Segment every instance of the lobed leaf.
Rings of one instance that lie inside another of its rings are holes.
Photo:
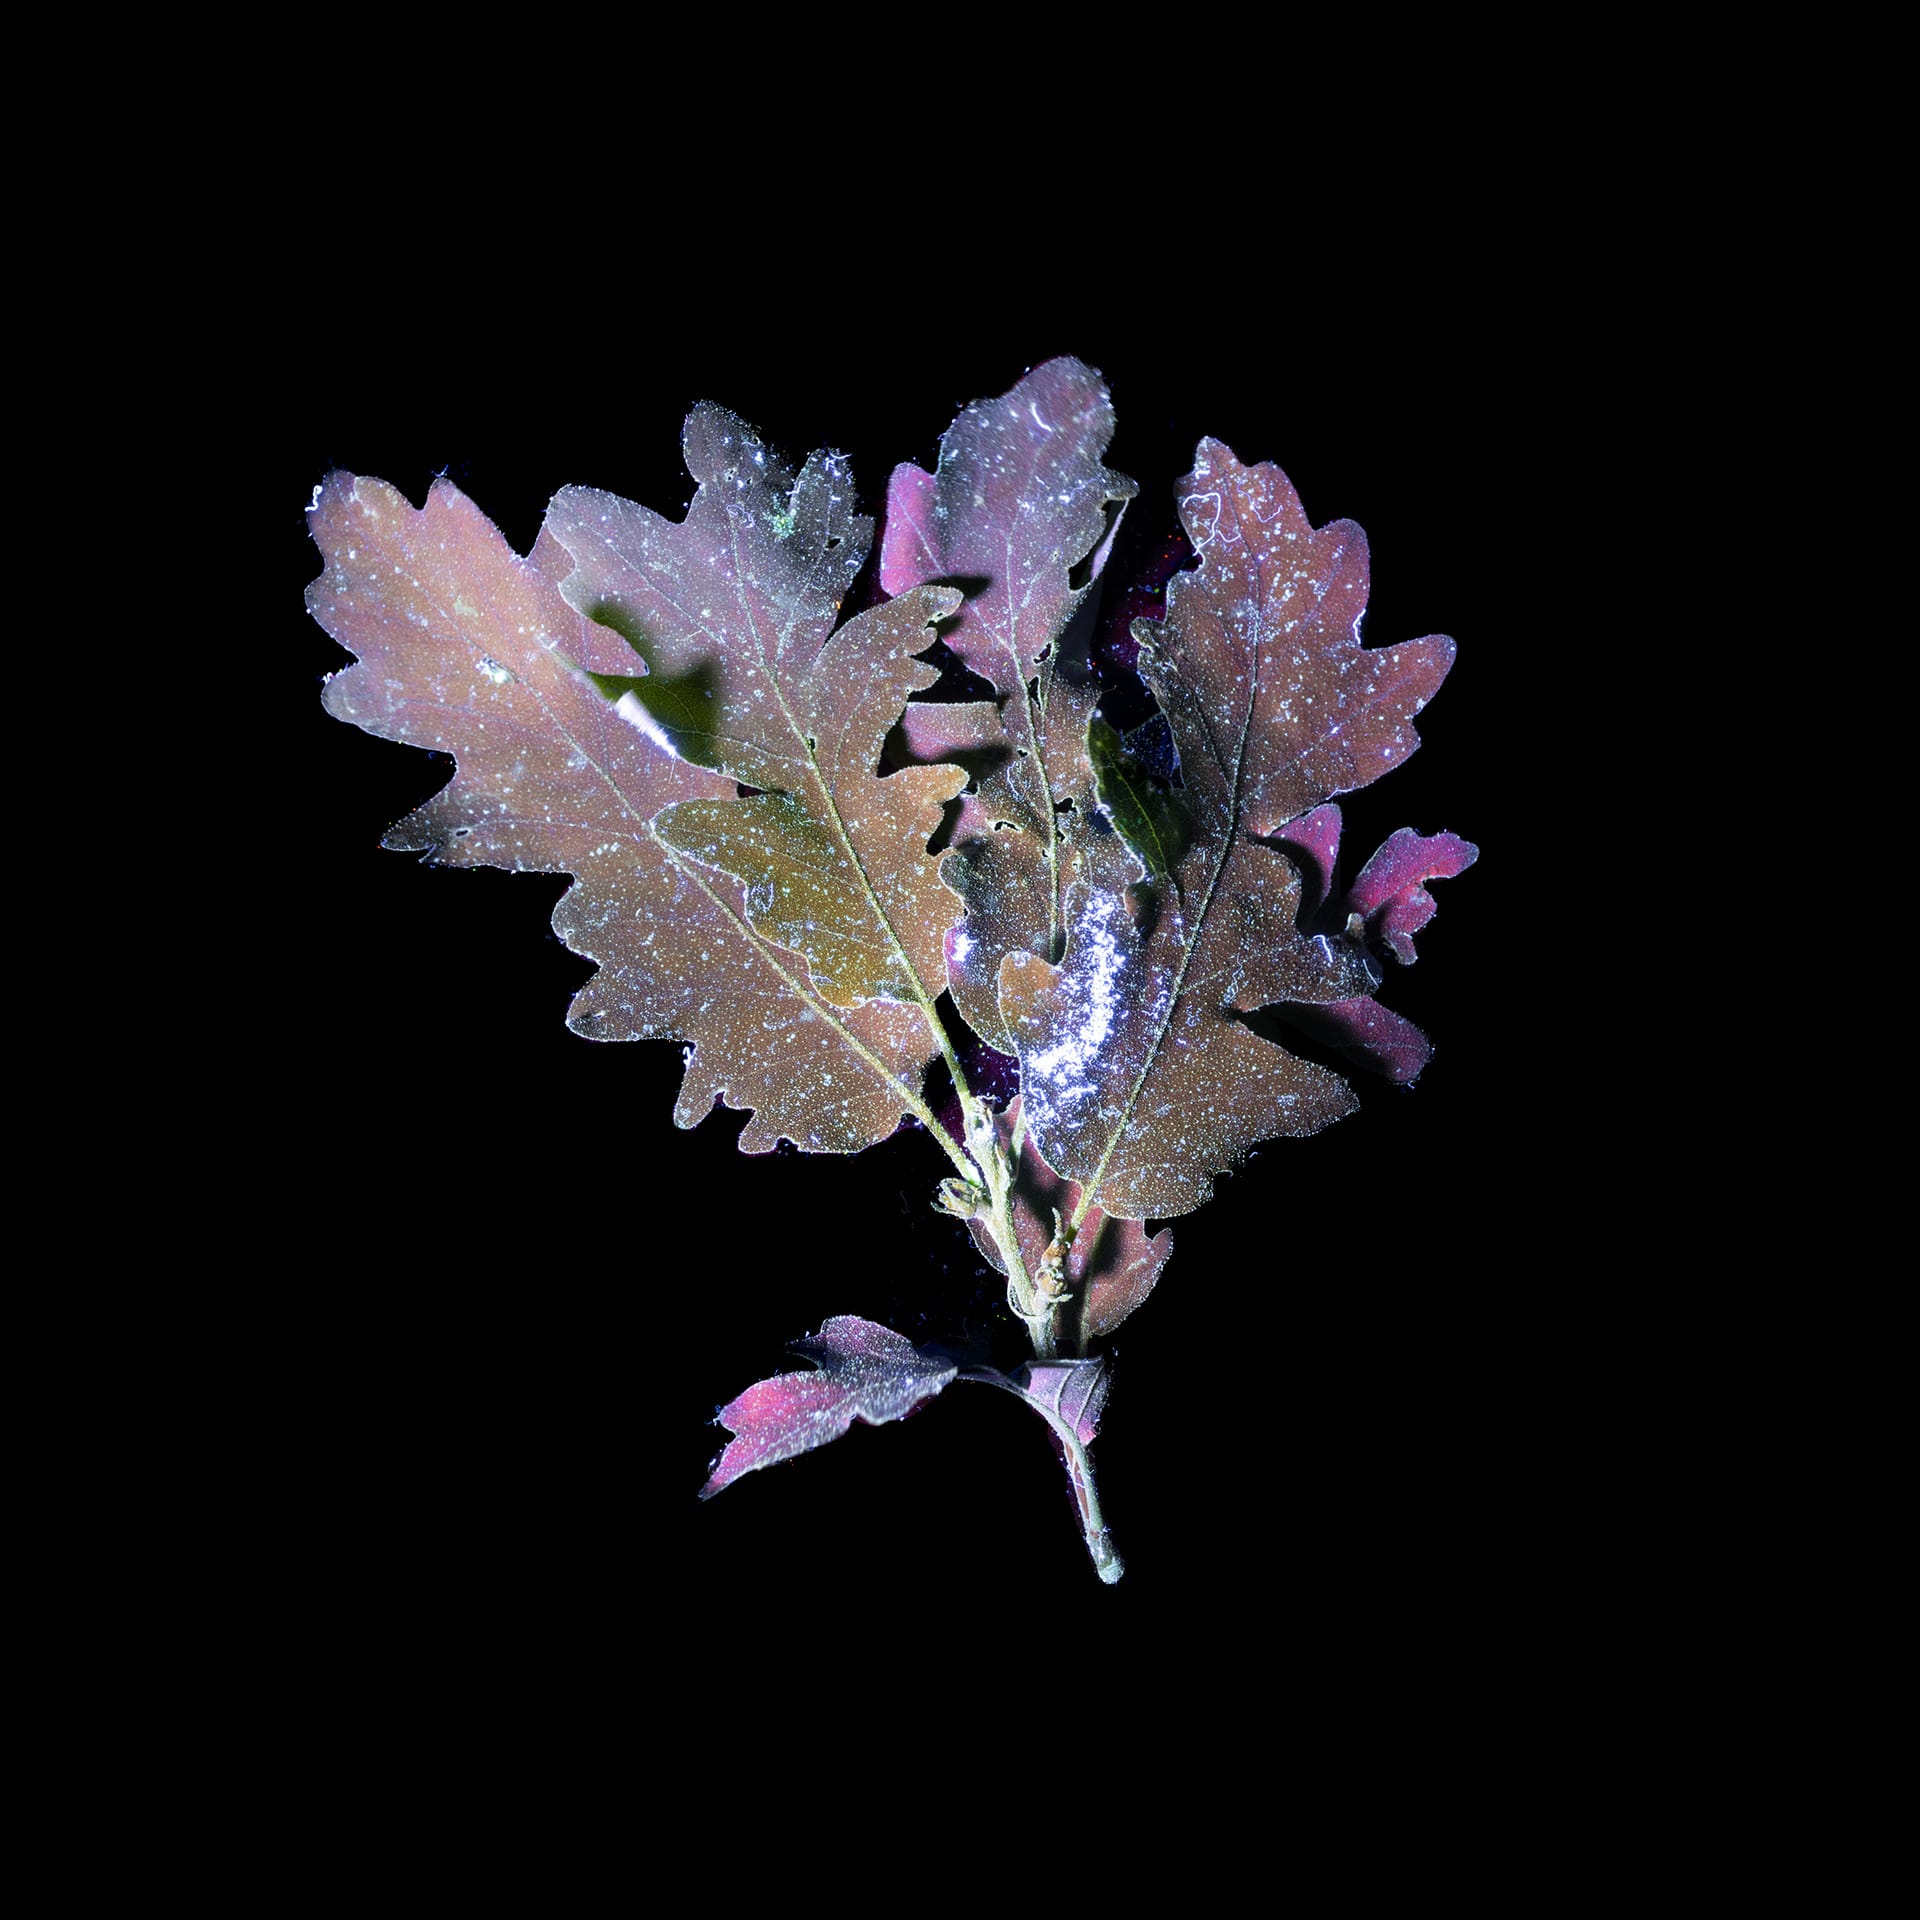
[[[1345,895],[1334,901],[1332,887],[1342,828],[1340,808],[1328,804],[1287,825],[1276,840],[1302,868],[1304,889],[1300,925],[1330,938],[1353,938],[1355,928],[1370,947],[1411,964],[1414,958],[1413,936],[1432,916],[1436,906],[1424,883],[1463,872],[1477,857],[1477,848],[1453,835],[1421,836],[1409,829],[1398,830],[1368,862]],[[1431,1046],[1417,1025],[1366,996],[1322,1007],[1290,1007],[1280,1010],[1288,1023],[1357,1066],[1409,1085],[1431,1059]]]
[[[967,775],[957,766],[912,767],[881,777],[881,753],[912,692],[933,685],[938,671],[913,656],[933,643],[932,623],[959,607],[957,591],[929,586],[884,603],[831,632],[842,594],[864,558],[872,523],[851,513],[851,484],[837,455],[814,455],[796,480],[735,415],[704,405],[688,419],[684,452],[699,489],[681,523],[595,489],[567,488],[554,498],[547,524],[576,563],[563,588],[574,607],[623,636],[646,670],[620,693],[620,709],[662,746],[763,790],[750,796],[679,804],[658,817],[656,834],[675,851],[742,883],[754,931],[804,956],[819,993],[840,1008],[881,1001],[920,1008],[933,1054],[931,1002],[944,985],[944,938],[960,916],[927,845]],[[651,700],[655,681],[700,687],[700,726]]]
[[[1419,744],[1412,723],[1454,662],[1454,642],[1442,635],[1369,651],[1359,641],[1369,576],[1366,536],[1351,520],[1313,529],[1287,476],[1270,463],[1244,467],[1222,443],[1204,439],[1184,483],[1181,518],[1202,566],[1172,581],[1165,627],[1135,631],[1160,664],[1156,676],[1143,650],[1142,669],[1179,742],[1189,803],[1206,805],[1250,836],[1266,837],[1336,794],[1365,786],[1405,760]],[[1230,718],[1242,737],[1212,738],[1211,725]],[[1205,740],[1208,749],[1189,765],[1188,739]]]
[[[895,594],[938,580],[961,585],[968,597],[942,639],[964,665],[989,683],[1003,723],[998,741],[979,741],[997,760],[962,803],[945,876],[967,903],[967,925],[948,943],[947,975],[959,1011],[991,1046],[1012,1052],[997,1002],[1000,957],[1018,948],[1057,958],[1063,934],[1062,904],[1079,856],[1075,838],[1093,799],[1085,735],[1101,692],[1081,650],[1067,647],[1068,629],[1092,590],[1135,484],[1100,463],[1115,424],[1111,401],[1097,374],[1066,357],[1037,367],[1007,394],[966,407],[943,436],[935,473],[904,464],[891,477],[881,552],[881,584]]]
[[[682,753],[663,751],[655,729],[628,724],[632,711],[671,715],[680,738],[692,741],[698,676],[662,674],[665,698],[617,635],[583,617],[559,591],[575,562],[548,529],[523,560],[460,490],[440,480],[418,511],[385,482],[335,473],[317,490],[309,518],[326,567],[307,595],[314,617],[361,662],[329,681],[328,710],[374,733],[454,755],[458,769],[449,787],[387,835],[387,845],[430,853],[438,862],[573,873],[577,879],[553,914],[557,933],[601,968],[573,1002],[568,1023],[592,1039],[676,1038],[693,1044],[674,1118],[691,1127],[720,1099],[755,1110],[740,1146],[765,1152],[783,1136],[812,1151],[853,1151],[887,1136],[918,1103],[919,1077],[933,1048],[920,1010],[886,1002],[838,1008],[813,984],[805,960],[756,932],[740,885],[711,877],[651,832],[654,815],[677,804],[732,803],[735,781]],[[617,692],[593,677],[623,669]],[[626,699],[643,685],[654,708]]]
[[[1083,1187],[1079,1203],[1130,1218],[1177,1216],[1207,1199],[1215,1179],[1261,1138],[1312,1133],[1355,1107],[1344,1080],[1253,1033],[1239,1016],[1286,1002],[1322,1008],[1367,997],[1379,976],[1361,944],[1301,930],[1302,872],[1269,841],[1335,793],[1365,784],[1415,749],[1412,718],[1444,677],[1454,649],[1442,636],[1369,652],[1358,641],[1368,586],[1365,537],[1348,521],[1314,530],[1286,477],[1270,464],[1244,468],[1222,444],[1203,440],[1184,488],[1180,516],[1201,564],[1171,582],[1164,623],[1139,622],[1140,670],[1170,726],[1193,842],[1163,889],[1136,858],[1130,886],[1109,858],[1081,875],[1070,903],[1069,948],[1059,965],[1016,951],[1000,967],[1000,1008],[1020,1056],[1027,1127],[1050,1165]]]
[[[1134,498],[1136,483],[1105,468],[1100,458],[1115,429],[1112,402],[1097,373],[1066,356],[1034,369],[1006,395],[967,406],[944,433],[934,474],[905,463],[890,478],[881,554],[881,585],[893,595],[936,580],[965,584],[967,603],[943,634],[945,644],[1005,702],[1026,688],[1085,599],[1120,522],[1109,510]],[[1069,571],[1091,556],[1087,579],[1075,584]]]
[[[854,1315],[831,1317],[816,1335],[793,1343],[793,1349],[814,1363],[816,1371],[792,1372],[756,1382],[718,1412],[717,1421],[735,1435],[716,1460],[699,1497],[708,1499],[742,1475],[824,1445],[844,1434],[856,1419],[874,1426],[904,1418],[940,1392],[959,1375],[958,1365],[922,1353],[895,1331]]]

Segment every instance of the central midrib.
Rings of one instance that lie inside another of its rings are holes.
[[[1257,704],[1264,621],[1255,619],[1250,683],[1245,713],[1234,753],[1229,806],[1219,856],[1215,861],[1167,1000],[1166,1009],[1106,1146],[1074,1212],[1072,1223],[1077,1229],[1094,1204],[1100,1182],[1127,1127],[1181,997],[1188,971],[1198,948],[1217,885],[1235,843],[1244,771],[1246,745]],[[1254,563],[1254,606],[1264,607],[1263,567]],[[1201,705],[1199,711],[1211,739],[1212,728]]]
[[[735,565],[735,599],[752,635],[763,674],[771,686],[786,723],[803,750],[824,810],[846,855],[858,875],[872,914],[883,931],[964,1101],[969,1089],[947,1032],[879,898],[868,871],[847,832],[831,788],[817,760],[814,743],[792,711],[777,673],[768,658],[766,641],[747,595],[737,587],[742,574],[738,521],[729,514],[729,534]]]

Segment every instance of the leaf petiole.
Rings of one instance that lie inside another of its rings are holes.
[[[1124,1563],[1115,1549],[1101,1507],[1089,1452],[1074,1426],[1051,1405],[1017,1381],[993,1368],[962,1368],[956,1378],[993,1385],[1011,1393],[1033,1408],[1046,1422],[1060,1450],[1090,1556],[1103,1583],[1115,1584],[1124,1574]],[[1103,1361],[1079,1363],[1084,1367],[1104,1367]]]

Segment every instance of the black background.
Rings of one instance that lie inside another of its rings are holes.
[[[327,1628],[317,1659],[398,1661],[432,1686],[487,1665],[495,1688],[649,1690],[668,1672],[880,1661],[930,1687],[1041,1686],[1121,1650],[1137,1674],[1231,1658],[1243,1684],[1308,1670],[1458,1688],[1475,1662],[1524,1639],[1580,1572],[1566,1505],[1585,1447],[1560,1414],[1583,1309],[1542,1263],[1567,1234],[1562,1031],[1544,965],[1570,906],[1552,853],[1579,589],[1559,556],[1582,367],[1555,354],[1553,300],[1455,234],[1359,272],[1283,249],[1226,266],[1200,249],[1040,248],[1018,270],[872,238],[831,266],[676,253],[672,222],[644,249],[603,233],[558,261],[516,232],[449,258],[335,267],[334,289],[261,316],[278,343],[257,389],[249,493],[259,514],[249,730],[277,814],[257,887],[270,958],[238,990],[277,1010],[238,1032],[271,1279],[239,1313],[292,1590]],[[1288,470],[1315,521],[1358,519],[1374,555],[1369,644],[1451,632],[1459,664],[1420,722],[1422,750],[1373,789],[1346,798],[1345,873],[1396,826],[1457,830],[1483,849],[1382,997],[1428,1030],[1437,1054],[1414,1090],[1362,1084],[1362,1112],[1311,1141],[1273,1143],[1183,1221],[1160,1289],[1117,1337],[1116,1384],[1094,1460],[1128,1576],[1111,1591],[1094,1580],[1042,1425],[1010,1398],[960,1385],[904,1425],[867,1430],[699,1503],[718,1403],[789,1362],[782,1343],[845,1311],[932,1336],[992,1306],[966,1233],[927,1205],[945,1162],[913,1132],[853,1158],[739,1155],[735,1114],[675,1129],[676,1047],[579,1040],[562,1017],[588,970],[546,927],[561,879],[433,870],[377,846],[386,827],[445,783],[447,766],[327,719],[319,682],[346,659],[300,604],[318,564],[302,509],[330,467],[382,475],[417,502],[444,471],[525,550],[556,487],[590,482],[677,515],[692,489],[677,456],[681,417],[701,397],[736,408],[793,458],[820,444],[844,449],[871,511],[896,461],[930,462],[956,407],[1067,351],[1105,372],[1119,412],[1109,463],[1140,482],[1134,527],[1161,528],[1202,433]]]

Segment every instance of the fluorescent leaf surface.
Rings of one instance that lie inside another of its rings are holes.
[[[916,702],[908,705],[888,743],[893,757],[903,764],[929,765],[940,762],[962,765],[975,779],[983,779],[1007,761],[1011,754],[997,704],[988,701],[952,703]]]
[[[1069,800],[1082,818],[1092,796],[1085,737],[1100,691],[1084,659],[1070,658],[1062,642],[1106,556],[1119,518],[1107,512],[1134,496],[1135,484],[1100,463],[1115,424],[1111,402],[1097,374],[1064,357],[1037,368],[1007,394],[966,407],[943,437],[935,473],[903,464],[890,482],[881,556],[881,584],[893,594],[936,580],[963,586],[967,600],[943,639],[966,667],[990,683],[1003,723],[1001,759],[963,803],[946,877],[967,902],[967,926],[949,948],[949,979],[962,1015],[992,1046],[1012,1052],[997,1006],[997,968],[1002,955],[1017,948],[1056,958],[1063,937],[1063,900],[1078,858]],[[1075,586],[1072,572],[1084,562],[1086,579]]]
[[[932,685],[938,671],[912,657],[933,643],[931,624],[960,605],[956,591],[932,586],[885,603],[831,632],[841,597],[865,556],[872,523],[851,513],[852,486],[836,455],[813,455],[796,481],[737,416],[707,405],[690,415],[683,440],[688,467],[700,486],[682,523],[605,493],[570,487],[554,498],[547,525],[576,562],[563,590],[573,606],[622,635],[647,671],[619,694],[621,709],[662,746],[766,791],[749,797],[689,803],[661,815],[655,831],[673,849],[744,884],[748,916],[760,935],[805,956],[819,994],[841,1008],[882,1000],[927,1008],[944,985],[944,936],[960,915],[926,846],[966,776],[958,766],[910,767],[880,778],[881,751],[911,692]],[[678,697],[670,709],[651,698],[654,683],[699,688],[697,726]],[[616,679],[603,650],[594,664],[608,690]]]
[[[1381,1075],[1402,1086],[1415,1080],[1433,1055],[1431,1046],[1419,1026],[1367,995],[1321,1006],[1296,1006],[1285,1008],[1285,1020],[1306,1036],[1338,1052],[1354,1066]]]
[[[1407,758],[1419,744],[1412,720],[1442,682],[1455,657],[1452,639],[1436,636],[1371,650],[1362,648],[1358,629],[1366,606],[1369,572],[1366,536],[1351,520],[1313,529],[1289,480],[1270,462],[1246,468],[1218,441],[1204,440],[1183,486],[1181,518],[1202,565],[1170,584],[1165,627],[1141,622],[1135,635],[1163,661],[1156,677],[1143,653],[1142,670],[1171,723],[1186,769],[1191,739],[1209,744],[1200,773],[1187,772],[1187,787],[1231,772],[1240,830],[1264,838],[1330,797],[1365,786]],[[1245,738],[1209,736],[1209,726],[1229,715]]]
[[[1301,925],[1330,939],[1343,938],[1357,916],[1366,943],[1410,965],[1415,957],[1412,936],[1433,916],[1435,906],[1424,882],[1461,873],[1477,859],[1477,848],[1449,833],[1426,837],[1402,828],[1368,861],[1349,892],[1336,901],[1330,898],[1342,827],[1339,807],[1328,804],[1287,825],[1277,839],[1301,868],[1304,886]],[[1350,1063],[1405,1085],[1414,1081],[1430,1059],[1432,1049],[1418,1026],[1368,996],[1320,1007],[1295,1006],[1283,1009],[1284,1017],[1302,1033],[1340,1052]]]
[[[387,836],[388,845],[430,852],[440,862],[574,873],[576,881],[554,912],[555,930],[602,969],[574,1001],[568,1023],[591,1038],[671,1037],[694,1043],[675,1118],[690,1127],[722,1096],[755,1112],[740,1141],[745,1151],[768,1151],[782,1135],[811,1150],[853,1151],[890,1134],[914,1104],[931,1041],[919,1011],[880,1003],[839,1010],[812,986],[804,961],[754,933],[739,885],[705,874],[650,833],[652,815],[674,802],[732,800],[735,782],[664,751],[570,663],[637,666],[619,637],[584,620],[558,591],[573,562],[547,531],[523,561],[465,495],[441,480],[418,511],[385,482],[335,473],[319,490],[309,517],[326,565],[307,596],[316,619],[361,661],[328,683],[329,711],[381,736],[451,753],[459,764],[451,785]]]
[[[1294,857],[1302,875],[1301,925],[1306,926],[1315,919],[1331,896],[1343,823],[1338,805],[1324,805],[1290,822],[1275,837],[1275,843]]]
[[[1002,702],[1022,691],[1085,598],[1088,587],[1071,585],[1068,571],[1093,554],[1096,575],[1111,537],[1107,507],[1132,499],[1136,483],[1103,467],[1100,457],[1115,431],[1112,403],[1097,374],[1074,359],[1061,357],[1034,370],[1007,394],[967,406],[943,435],[935,474],[902,464],[890,481],[881,558],[881,585],[895,595],[927,582],[949,580],[966,584],[967,604],[942,638],[967,667],[990,682]]]
[[[815,1363],[817,1371],[791,1372],[754,1383],[719,1412],[717,1418],[734,1436],[717,1459],[700,1496],[708,1499],[742,1475],[823,1445],[843,1435],[856,1419],[875,1425],[902,1419],[957,1378],[958,1365],[924,1355],[903,1336],[881,1325],[847,1314],[828,1320],[818,1334],[792,1344],[794,1350]]]
[[[1453,660],[1443,636],[1366,650],[1367,546],[1350,522],[1314,529],[1285,475],[1203,440],[1179,502],[1183,532],[1156,540],[1139,581],[1101,616],[1097,588],[1135,484],[1103,466],[1114,414],[1098,374],[1064,358],[962,412],[943,437],[936,469],[893,472],[877,575],[889,598],[838,624],[873,539],[841,455],[817,452],[796,475],[737,416],[707,404],[688,415],[682,445],[697,490],[679,521],[601,491],[564,489],[525,559],[446,481],[417,510],[385,483],[335,473],[315,492],[311,520],[326,566],[308,592],[312,612],[357,660],[328,684],[328,709],[369,731],[453,756],[453,781],[386,837],[432,859],[572,874],[554,926],[597,970],[568,1015],[583,1036],[687,1042],[677,1122],[690,1127],[722,1099],[749,1112],[742,1148],[855,1152],[917,1117],[956,1167],[935,1196],[1002,1272],[1036,1358],[1011,1372],[951,1358],[870,1321],[841,1315],[795,1346],[810,1367],[753,1383],[718,1414],[730,1434],[701,1496],[847,1432],[904,1418],[959,1377],[1016,1393],[1047,1420],[1100,1579],[1121,1577],[1088,1456],[1108,1396],[1108,1362],[1079,1356],[1144,1303],[1171,1255],[1172,1234],[1145,1224],[1195,1208],[1259,1140],[1314,1132],[1357,1105],[1345,1079],[1268,1037],[1304,1029],[1341,1059],[1409,1082],[1430,1057],[1425,1036],[1375,1000],[1385,954],[1411,964],[1437,880],[1462,873],[1477,851],[1457,835],[1397,831],[1339,892],[1340,794],[1367,784],[1418,746],[1413,722]],[[981,698],[926,702],[950,653]],[[969,1026],[942,1026],[947,990]],[[922,1088],[938,1057],[938,1108]]]
[[[752,922],[763,935],[806,955],[820,991],[842,1007],[878,998],[906,1003],[929,1001],[943,986],[943,940],[957,913],[926,847],[941,822],[941,805],[965,783],[960,767],[908,768],[881,779],[875,773],[883,741],[912,686],[930,684],[937,674],[910,656],[932,640],[929,624],[955,597],[937,587],[901,597],[866,613],[832,636],[809,667],[791,677],[784,702],[810,749],[790,770],[791,788],[748,798],[684,803],[660,815],[655,828],[668,844],[745,882]]]
[[[1166,1228],[1149,1238],[1139,1220],[1115,1218],[1096,1207],[1087,1212],[1066,1255],[1065,1277],[1074,1296],[1082,1301],[1082,1332],[1088,1338],[1109,1334],[1146,1299],[1172,1252],[1172,1233]],[[1070,1221],[1080,1198],[1080,1188],[1052,1173],[1030,1139],[1024,1144],[1013,1192],[1013,1220],[1028,1273],[1036,1272],[1055,1234],[1055,1215]],[[1006,1271],[985,1224],[975,1219],[968,1223],[977,1247],[996,1270]],[[1001,1142],[1010,1151],[1020,1114],[1017,1096],[996,1120]]]
[[[1365,922],[1371,935],[1405,965],[1415,963],[1414,935],[1432,918],[1437,906],[1424,884],[1432,879],[1456,877],[1478,858],[1478,848],[1448,832],[1426,837],[1404,827],[1394,833],[1365,865],[1349,890],[1345,907]]]
[[[1053,1413],[1075,1432],[1083,1445],[1089,1445],[1097,1438],[1098,1422],[1109,1391],[1111,1376],[1108,1360],[1104,1358],[1026,1363],[1014,1377],[1016,1385],[1036,1402]]]
[[[1357,943],[1301,932],[1302,880],[1293,862],[1263,842],[1336,793],[1363,785],[1405,758],[1418,743],[1410,721],[1451,665],[1452,641],[1438,637],[1368,652],[1358,642],[1368,583],[1365,537],[1348,521],[1313,530],[1287,478],[1270,464],[1244,468],[1222,444],[1207,440],[1184,484],[1180,515],[1201,564],[1170,583],[1165,623],[1139,622],[1140,670],[1169,723],[1194,839],[1167,887],[1118,889],[1090,869],[1069,899],[1069,947],[1059,966],[1016,951],[1001,964],[1000,1009],[1020,1055],[1027,1125],[1049,1164],[1084,1188],[1081,1202],[1129,1218],[1176,1216],[1205,1201],[1216,1178],[1263,1138],[1311,1133],[1353,1109],[1354,1096],[1337,1074],[1287,1054],[1234,1016],[1287,1002],[1321,1007],[1367,996],[1378,972]]]

